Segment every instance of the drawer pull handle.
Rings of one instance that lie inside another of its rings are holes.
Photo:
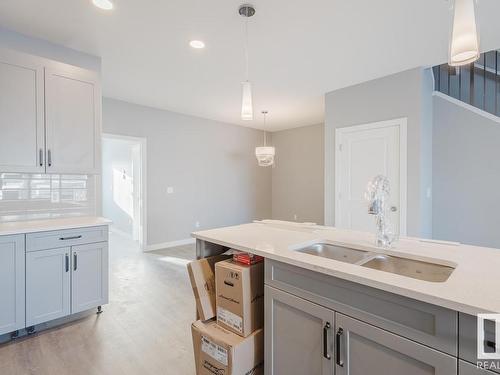
[[[344,365],[344,362],[340,359],[341,353],[341,337],[343,334],[343,329],[341,328],[339,328],[336,334],[336,364],[341,367],[345,366]]]
[[[71,240],[78,239],[82,238],[82,235],[77,235],[77,236],[61,237],[60,236],[59,240]]]
[[[224,283],[226,285],[232,287],[234,287],[234,284],[230,282],[225,280]]]
[[[76,271],[78,266],[78,262],[77,253],[74,253],[73,256],[73,270]]]
[[[329,354],[328,345],[328,332],[330,329],[331,328],[331,324],[328,322],[327,321],[323,328],[323,355],[325,359],[331,360],[331,355]]]
[[[69,255],[67,254],[65,254],[65,271],[68,272],[69,272]]]

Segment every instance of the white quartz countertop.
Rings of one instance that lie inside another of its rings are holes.
[[[90,216],[86,216],[84,217],[63,218],[28,221],[21,221],[0,223],[0,235],[10,235],[48,231],[56,230],[69,229],[107,225],[111,224],[111,220],[102,217]]]
[[[223,228],[193,232],[192,237],[229,247],[237,250],[250,252],[271,259],[336,277],[469,314],[486,313],[500,313],[500,250],[445,242],[432,242],[415,238],[403,238],[397,241],[389,251],[374,246],[374,234],[313,225],[274,221],[271,220]],[[456,267],[446,282],[434,282],[424,281],[304,253],[293,250],[318,242],[342,244],[361,249]]]

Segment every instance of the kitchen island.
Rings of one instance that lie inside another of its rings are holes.
[[[337,229],[330,227],[274,221],[262,221],[249,224],[192,233],[197,240],[197,256],[204,257],[220,253],[230,248],[249,252],[265,257],[265,364],[266,374],[434,374],[439,375],[458,374],[465,375],[494,373],[477,368],[476,363],[500,373],[496,361],[482,361],[477,359],[477,332],[476,313],[500,313],[500,250],[477,247],[448,242],[436,242],[414,238],[401,238],[389,250],[374,247],[374,234]],[[368,263],[344,261],[302,251],[316,244],[324,244],[349,251],[358,251],[370,259],[386,258],[402,260],[417,265],[429,265],[450,272],[438,281],[425,280],[425,268],[415,267],[413,277],[368,267]],[[491,324],[484,324],[484,352],[496,351],[495,327]]]

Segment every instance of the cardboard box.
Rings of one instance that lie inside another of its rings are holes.
[[[235,334],[218,325],[214,319],[207,322],[197,321],[192,324],[192,334],[196,368],[196,375],[263,375],[264,345],[264,337],[262,328],[245,338]]]
[[[263,327],[264,303],[264,262],[251,265],[246,265],[227,260],[216,264],[215,268],[216,278],[216,289],[217,323],[223,327],[241,336],[246,337],[259,328]]]
[[[230,258],[230,256],[224,255],[219,255],[198,260],[191,262],[187,265],[189,275],[194,295],[199,319],[206,320],[216,317],[216,310],[215,306],[216,301],[215,276],[214,269],[215,263]]]

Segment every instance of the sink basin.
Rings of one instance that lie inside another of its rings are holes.
[[[447,280],[453,271],[453,267],[409,259],[386,255],[379,254],[364,263],[360,264],[361,266],[373,269],[392,273],[425,281],[436,282],[443,282]]]
[[[318,243],[296,250],[299,252],[305,253],[322,257],[344,262],[353,264],[358,262],[364,259],[369,253],[365,251],[349,248],[337,245],[328,244],[324,243]]]

